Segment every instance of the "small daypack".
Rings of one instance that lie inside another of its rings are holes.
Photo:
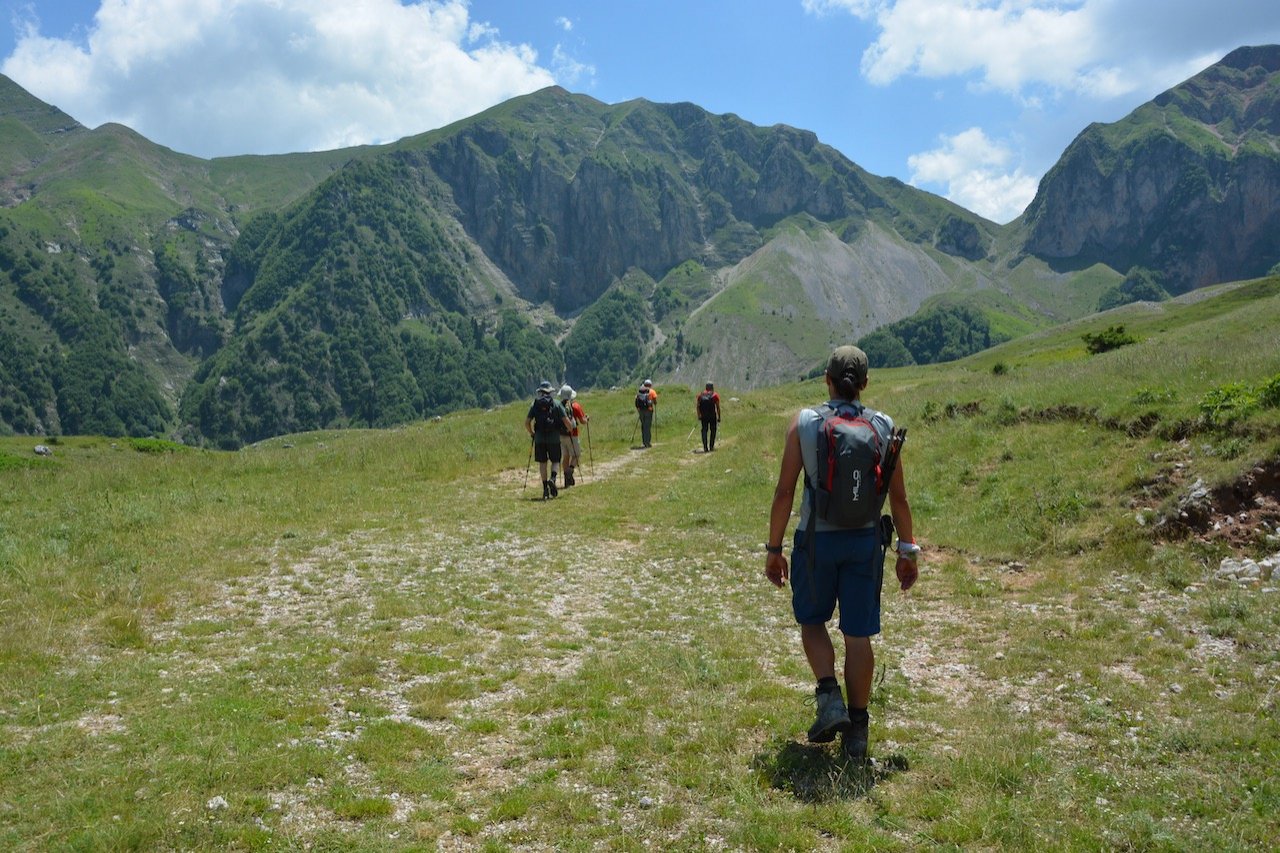
[[[699,395],[698,400],[698,409],[701,419],[706,420],[713,419],[716,415],[715,395],[714,392],[708,391]]]
[[[890,515],[881,515],[906,434],[906,429],[894,428],[884,445],[864,409],[859,403],[851,416],[825,405],[815,410],[820,418],[817,440],[817,469],[812,478],[806,478],[806,487],[813,490],[807,527],[808,559],[811,598],[816,602],[813,580],[816,552],[813,542],[816,517],[839,527],[858,528],[878,524],[881,554],[876,564],[876,600],[879,605],[884,559],[893,534],[893,523]]]
[[[855,412],[823,406],[815,410],[820,418],[817,440],[817,470],[813,473],[811,486],[814,490],[812,509],[816,516],[829,524],[843,528],[857,528],[866,526],[878,520],[888,491],[888,482],[881,467],[886,455],[882,440],[862,407],[857,405]]]
[[[563,422],[552,399],[547,396],[540,396],[534,399],[533,407],[535,431],[545,433],[560,433],[564,432]]]
[[[652,409],[652,401],[647,389],[643,389],[637,393],[635,400],[635,406],[637,410],[648,411]]]

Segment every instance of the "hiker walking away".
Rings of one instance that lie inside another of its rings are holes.
[[[571,431],[572,426],[563,407],[554,397],[552,384],[548,381],[542,381],[539,386],[526,418],[525,425],[533,443],[533,454],[540,467],[540,473],[543,484],[543,499],[554,498],[559,493],[555,484],[561,459],[561,434]]]
[[[658,395],[650,379],[646,379],[641,385],[637,392],[635,403],[640,423],[642,443],[643,447],[647,448],[652,446],[652,429],[656,412],[656,407]]]
[[[715,392],[713,383],[707,381],[704,392],[698,395],[696,402],[696,410],[697,416],[701,423],[701,436],[704,453],[714,451],[718,424],[721,418],[720,401],[719,395]]]
[[[564,488],[576,485],[574,470],[580,463],[581,452],[579,434],[579,424],[585,425],[589,420],[581,405],[577,401],[576,391],[566,384],[559,389],[559,398],[572,426],[570,434],[561,436],[561,459],[564,470]]]
[[[811,742],[826,743],[842,732],[842,748],[848,757],[862,761],[867,753],[869,701],[875,664],[871,637],[880,632],[880,591],[887,538],[883,539],[880,513],[886,487],[892,520],[898,534],[895,571],[900,588],[907,591],[916,581],[919,549],[914,543],[912,521],[901,463],[894,466],[888,483],[874,490],[859,489],[858,480],[874,481],[892,440],[901,445],[888,416],[863,406],[859,397],[867,385],[868,361],[864,352],[853,346],[840,346],[831,355],[824,375],[830,399],[825,405],[800,410],[788,427],[770,514],[764,575],[778,588],[791,581],[793,613],[800,628],[803,650],[816,680],[816,720],[807,733]],[[853,449],[860,440],[865,460],[878,443],[879,452],[864,474],[852,457],[836,457],[830,470],[856,486],[829,492],[827,449]],[[792,572],[782,547],[798,477],[804,471],[805,487],[791,557],[796,569]],[[844,651],[843,673],[849,700],[847,708],[835,672],[835,650],[827,625],[837,604]],[[839,523],[853,518],[861,524]]]

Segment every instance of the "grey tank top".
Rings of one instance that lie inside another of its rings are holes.
[[[798,530],[806,530],[811,509],[811,491],[809,487],[811,473],[817,470],[817,441],[821,418],[815,408],[805,408],[798,415],[797,432],[800,443],[806,483],[802,498]],[[893,420],[885,414],[864,406],[860,403],[841,400],[829,400],[826,405],[852,413],[860,412],[871,423],[880,439],[882,447],[886,447],[893,428]],[[837,527],[817,518],[815,522],[815,532],[845,529]],[[868,527],[875,525],[873,521]]]

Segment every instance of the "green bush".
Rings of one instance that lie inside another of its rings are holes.
[[[1123,324],[1111,325],[1103,331],[1096,334],[1086,333],[1081,336],[1089,353],[1098,354],[1119,348],[1137,342],[1137,338],[1127,332]]]
[[[1259,409],[1280,407],[1280,374],[1277,375],[1257,386],[1252,386],[1243,382],[1228,383],[1209,390],[1199,401],[1198,409],[1207,420],[1213,423],[1228,423]]]
[[[1243,414],[1257,407],[1258,401],[1256,393],[1245,383],[1235,382],[1209,390],[1201,399],[1198,406],[1201,412],[1213,420],[1219,420]]]
[[[1257,395],[1259,404],[1265,408],[1280,408],[1280,373],[1258,387]]]

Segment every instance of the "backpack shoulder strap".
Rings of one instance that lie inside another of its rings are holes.
[[[818,461],[819,448],[823,425],[832,415],[835,411],[829,404],[824,403],[807,408],[816,414],[817,422],[814,442],[815,466]],[[816,471],[811,473],[806,466],[801,465],[804,472],[805,488],[812,492],[814,488],[811,477],[816,475]],[[816,505],[816,494],[811,494],[810,499],[811,511]],[[802,458],[803,463],[803,438],[801,438]],[[812,512],[810,520],[812,523]]]

